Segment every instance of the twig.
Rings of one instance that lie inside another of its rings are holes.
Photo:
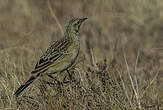
[[[136,73],[137,69],[137,66],[139,58],[139,49],[137,55],[135,66],[134,76],[133,74],[135,82],[135,86],[137,95],[137,101],[139,109],[141,110],[141,106],[140,99],[139,89],[137,79]],[[135,93],[135,95],[136,95],[136,94]]]
[[[120,78],[122,82],[123,89],[127,98],[129,101],[129,103],[132,109],[132,104],[127,92],[124,81],[123,81],[122,77],[122,73],[121,72],[117,70],[117,71],[119,74]]]
[[[52,9],[50,5],[50,4],[49,0],[47,0],[47,2],[48,8],[52,16],[52,17],[56,22],[62,34],[63,36],[64,34],[64,32],[62,27],[60,23]]]
[[[138,94],[134,86],[134,83],[132,78],[131,75],[128,64],[124,50],[123,49],[123,53],[126,65],[127,69],[127,72],[130,79],[131,84],[135,94],[138,105],[139,109],[142,110],[139,98]]]
[[[161,68],[159,68],[156,74],[152,80],[151,80],[150,84],[146,87],[144,92],[142,93],[141,97],[142,99],[143,95],[147,92],[146,91],[150,86],[150,85],[154,84],[153,83],[156,79],[159,73],[160,69]]]

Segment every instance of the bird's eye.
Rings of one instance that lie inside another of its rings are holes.
[[[80,24],[79,20],[77,23],[78,24]]]

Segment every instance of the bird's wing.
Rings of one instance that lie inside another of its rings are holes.
[[[50,44],[50,46],[46,51],[40,58],[38,62],[37,62],[35,66],[34,71],[32,71],[32,74],[39,73],[41,73],[45,71],[49,68],[49,66],[55,63],[56,63],[66,56],[68,54],[65,54],[65,52],[71,44],[71,42],[70,41],[65,39],[60,39],[62,40],[54,42],[51,46]]]

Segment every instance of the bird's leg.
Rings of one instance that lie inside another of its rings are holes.
[[[59,81],[51,75],[49,74],[48,76],[54,80],[55,83],[56,81],[59,86],[58,87],[60,91],[62,91],[61,86],[63,86],[63,82]]]
[[[57,84],[62,85],[63,85],[63,83],[59,81],[51,75],[50,74],[47,76],[54,80],[54,82],[57,82]]]
[[[70,82],[70,80],[66,80],[66,75],[63,80],[64,85],[65,84]]]
[[[55,78],[51,75],[50,74],[47,76],[54,80],[56,80],[56,78]]]
[[[72,76],[69,71],[68,69],[66,70],[70,79],[71,80],[67,80],[66,82],[65,78],[66,80],[66,76],[64,77],[63,82],[64,83],[68,83],[72,81]]]
[[[68,69],[66,70],[69,76],[70,80],[72,80],[72,76],[69,71]]]

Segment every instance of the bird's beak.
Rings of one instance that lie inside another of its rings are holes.
[[[86,19],[89,19],[87,18],[82,18],[81,20],[80,18],[80,23],[84,22]]]

